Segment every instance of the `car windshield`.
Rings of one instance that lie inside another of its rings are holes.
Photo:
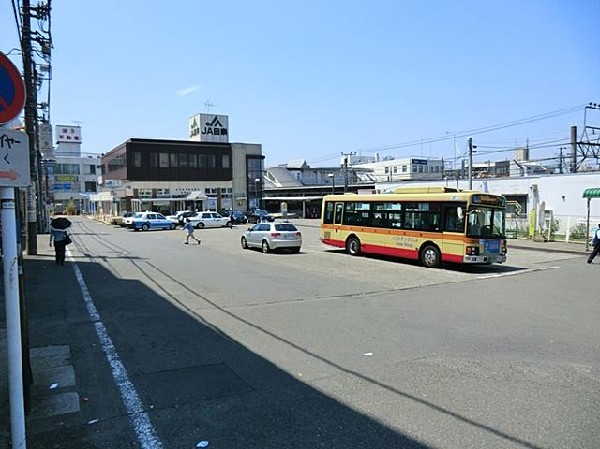
[[[143,213],[139,212],[137,213],[136,213],[132,216],[135,218],[141,218],[143,217]]]

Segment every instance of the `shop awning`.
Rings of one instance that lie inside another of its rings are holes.
[[[583,198],[600,198],[600,187],[596,188],[589,188],[583,191]]]

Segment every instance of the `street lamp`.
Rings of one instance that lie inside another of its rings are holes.
[[[329,179],[330,177],[332,181],[332,194],[335,194],[335,175],[334,173],[330,173],[327,175]]]

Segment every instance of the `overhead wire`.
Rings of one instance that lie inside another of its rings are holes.
[[[21,24],[19,20],[19,15],[18,11],[22,10],[21,9],[20,4],[18,6],[15,2],[15,0],[11,0],[12,7],[13,9],[14,17],[17,29],[18,36],[19,38],[19,42],[21,42],[22,38],[22,28]]]
[[[412,147],[460,138],[487,133],[519,125],[532,123],[572,113],[582,109],[586,104],[582,104],[569,107],[516,120],[509,122],[496,124],[455,133],[447,133],[443,136],[431,138],[417,139],[401,143],[385,145],[374,147],[364,148],[353,150],[360,153],[369,153],[386,151],[396,149],[400,149]],[[312,159],[308,162],[315,163],[322,162],[340,157],[339,152],[335,155]]]

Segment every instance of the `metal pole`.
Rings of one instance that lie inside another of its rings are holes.
[[[2,221],[2,231],[4,287],[6,306],[7,340],[9,387],[9,397],[12,447],[16,449],[25,449],[26,445],[25,432],[25,420],[23,390],[23,358],[21,342],[21,321],[17,248],[16,238],[17,234],[14,188],[2,187],[0,191],[0,196],[2,203],[1,217]]]
[[[473,151],[472,138],[468,138],[469,154],[469,190],[472,190],[472,180],[473,172],[472,167],[473,157],[472,159]]]
[[[571,145],[571,157],[572,159],[571,172],[576,173],[578,169],[577,168],[577,126],[572,126],[571,129],[571,137],[570,141]]]

